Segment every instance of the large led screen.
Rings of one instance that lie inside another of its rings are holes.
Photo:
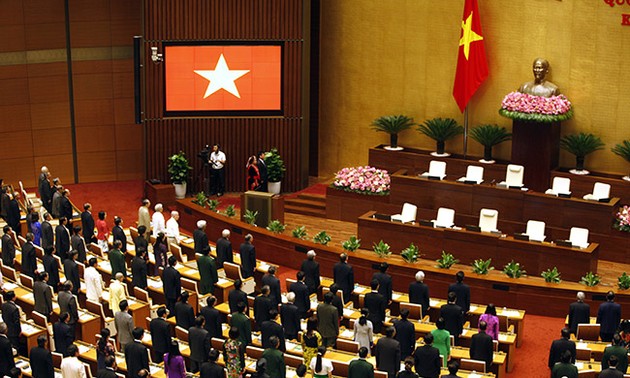
[[[164,50],[165,78],[165,115],[255,115],[259,114],[282,115],[282,48],[281,44],[263,45],[253,43],[247,44],[177,45],[165,45]]]

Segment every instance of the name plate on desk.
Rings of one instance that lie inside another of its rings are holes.
[[[381,220],[385,220],[389,221],[391,220],[391,216],[386,214],[376,213],[371,216],[375,219]],[[400,220],[399,222],[401,222]]]
[[[566,240],[558,239],[560,240],[555,240],[554,243],[559,246],[569,247],[573,247],[572,243],[570,240]]]
[[[611,199],[609,198],[600,198],[596,201],[604,203],[609,203]]]
[[[515,238],[513,239],[524,241],[530,241],[530,239],[528,235],[527,234],[519,233],[514,233],[513,237]]]
[[[420,220],[419,223],[420,225],[428,227],[433,227],[433,221],[427,220]]]
[[[432,176],[430,175],[426,177],[430,180],[441,180],[443,179],[439,176]]]
[[[466,225],[465,228],[467,231],[476,232],[481,232],[481,228],[479,226],[473,225]]]
[[[558,193],[558,197],[565,198],[571,198],[571,194],[567,193]]]

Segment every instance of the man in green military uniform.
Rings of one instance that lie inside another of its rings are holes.
[[[218,275],[217,270],[216,263],[213,257],[209,256],[210,246],[205,245],[201,252],[201,256],[199,256],[197,260],[197,264],[200,275],[200,282],[199,289],[201,294],[204,295],[213,292],[214,286],[218,281]]]
[[[374,378],[374,369],[373,365],[366,360],[367,354],[368,356],[368,351],[366,347],[361,347],[358,352],[359,356],[359,359],[356,359],[350,362],[348,372],[348,378]]]
[[[247,307],[246,303],[242,302],[237,302],[237,311],[232,314],[231,322],[231,326],[237,328],[239,331],[239,336],[238,340],[242,342],[244,347],[252,344],[252,337],[251,322],[249,317],[245,313]]]
[[[614,334],[612,341],[612,345],[605,348],[602,360],[602,370],[607,369],[609,366],[608,362],[610,357],[614,355],[618,358],[618,363],[615,368],[620,371],[624,374],[626,374],[628,366],[628,353],[626,349],[622,346],[622,340],[619,334]]]
[[[269,341],[272,346],[264,350],[262,357],[266,359],[267,363],[267,368],[266,372],[270,378],[282,378],[286,377],[286,366],[284,360],[284,356],[283,352],[279,349],[280,341],[277,336],[270,336]]]
[[[126,264],[124,255],[121,251],[122,242],[119,240],[114,241],[114,249],[108,252],[108,254],[111,267],[111,276],[115,277],[118,272],[122,273],[125,278],[127,277]]]

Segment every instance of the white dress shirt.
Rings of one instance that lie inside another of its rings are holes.
[[[121,301],[126,299],[126,296],[124,288],[121,282],[117,280],[113,280],[110,284],[109,289],[109,305],[112,312],[114,314],[120,311],[119,304]]]
[[[175,242],[179,242],[180,238],[179,226],[177,221],[175,218],[171,217],[166,223],[166,236],[172,239],[177,241]]]
[[[163,232],[166,234],[165,218],[162,212],[157,211],[153,214],[152,218],[151,225],[153,231],[153,235],[156,236],[160,233],[158,232]]]
[[[84,279],[86,286],[86,295],[87,299],[99,303],[102,296],[103,284],[102,277],[100,273],[95,267],[89,267],[85,269],[84,275]]]
[[[60,366],[62,375],[63,378],[86,378],[86,374],[84,366],[82,362],[78,358],[73,356],[74,357],[67,357],[63,359]]]

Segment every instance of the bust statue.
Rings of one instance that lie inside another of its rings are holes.
[[[521,85],[519,92],[537,96],[546,97],[556,96],[560,94],[558,87],[554,84],[545,80],[547,74],[549,69],[549,65],[548,61],[542,58],[536,58],[533,63],[533,69],[534,81],[527,82]]]

